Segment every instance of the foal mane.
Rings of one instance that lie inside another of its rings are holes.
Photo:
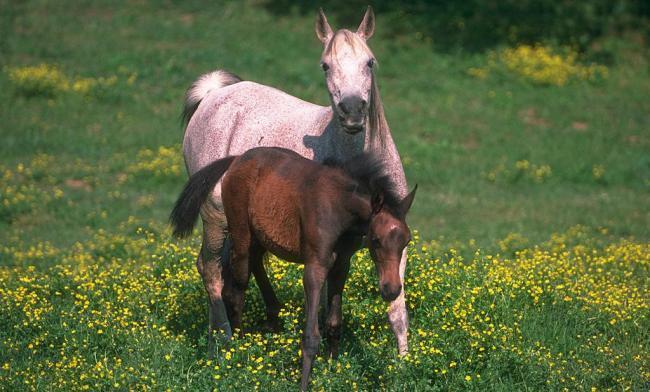
[[[342,161],[331,158],[326,159],[323,163],[324,165],[341,169],[341,170],[369,192],[371,196],[376,192],[383,192],[384,204],[393,209],[397,208],[401,201],[396,185],[387,173],[385,160],[381,159],[378,155],[368,152],[364,152],[353,157],[345,161]]]

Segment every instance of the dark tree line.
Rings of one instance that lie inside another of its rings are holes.
[[[419,34],[424,39],[430,39],[435,48],[441,50],[453,50],[460,49],[478,51],[504,44],[546,42],[573,46],[583,50],[598,37],[627,30],[641,31],[646,44],[650,35],[650,1],[644,0],[468,0],[461,1],[447,0],[413,0],[409,1],[387,0],[305,0],[301,1],[283,0],[270,0],[266,5],[270,11],[280,14],[289,12],[316,13],[317,7],[323,7],[328,15],[337,25],[352,26],[358,23],[366,5],[371,4],[380,19],[382,34],[396,36],[402,34]]]

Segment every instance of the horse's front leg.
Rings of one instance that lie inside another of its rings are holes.
[[[329,272],[327,280],[327,299],[329,312],[325,324],[325,328],[328,345],[329,355],[335,359],[338,357],[342,323],[342,294],[349,270],[350,264],[350,256],[345,260],[341,257],[339,257],[333,269]]]
[[[356,250],[361,247],[361,237],[349,237],[340,241],[337,249],[335,262],[329,273],[327,279],[327,308],[329,311],[325,324],[326,338],[327,336],[329,355],[334,359],[338,357],[342,323],[342,295],[349,271],[350,265],[350,260]]]
[[[407,247],[403,251],[399,269],[400,279],[402,286],[402,290],[397,298],[389,304],[388,317],[391,328],[397,340],[398,350],[399,355],[406,355],[408,352],[408,315],[405,302],[404,282],[407,254]]]
[[[303,279],[303,283],[305,295],[305,303],[306,325],[303,333],[302,344],[302,359],[303,363],[302,367],[301,390],[306,390],[307,388],[314,358],[318,352],[320,341],[320,334],[318,324],[318,313],[321,289],[327,275],[327,268],[317,261],[310,262],[308,261],[305,266]]]

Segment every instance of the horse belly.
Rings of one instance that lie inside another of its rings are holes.
[[[265,190],[256,192],[253,197],[253,206],[250,212],[252,228],[259,242],[269,251],[279,257],[292,262],[300,262],[300,240],[301,236],[299,212],[293,195],[285,193],[281,187],[275,186],[271,191]]]

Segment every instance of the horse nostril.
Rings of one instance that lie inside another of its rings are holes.
[[[367,101],[363,99],[361,101],[361,107],[364,108],[367,106]]]
[[[349,114],[349,108],[347,103],[346,100],[342,100],[338,105],[341,111],[346,114]]]

